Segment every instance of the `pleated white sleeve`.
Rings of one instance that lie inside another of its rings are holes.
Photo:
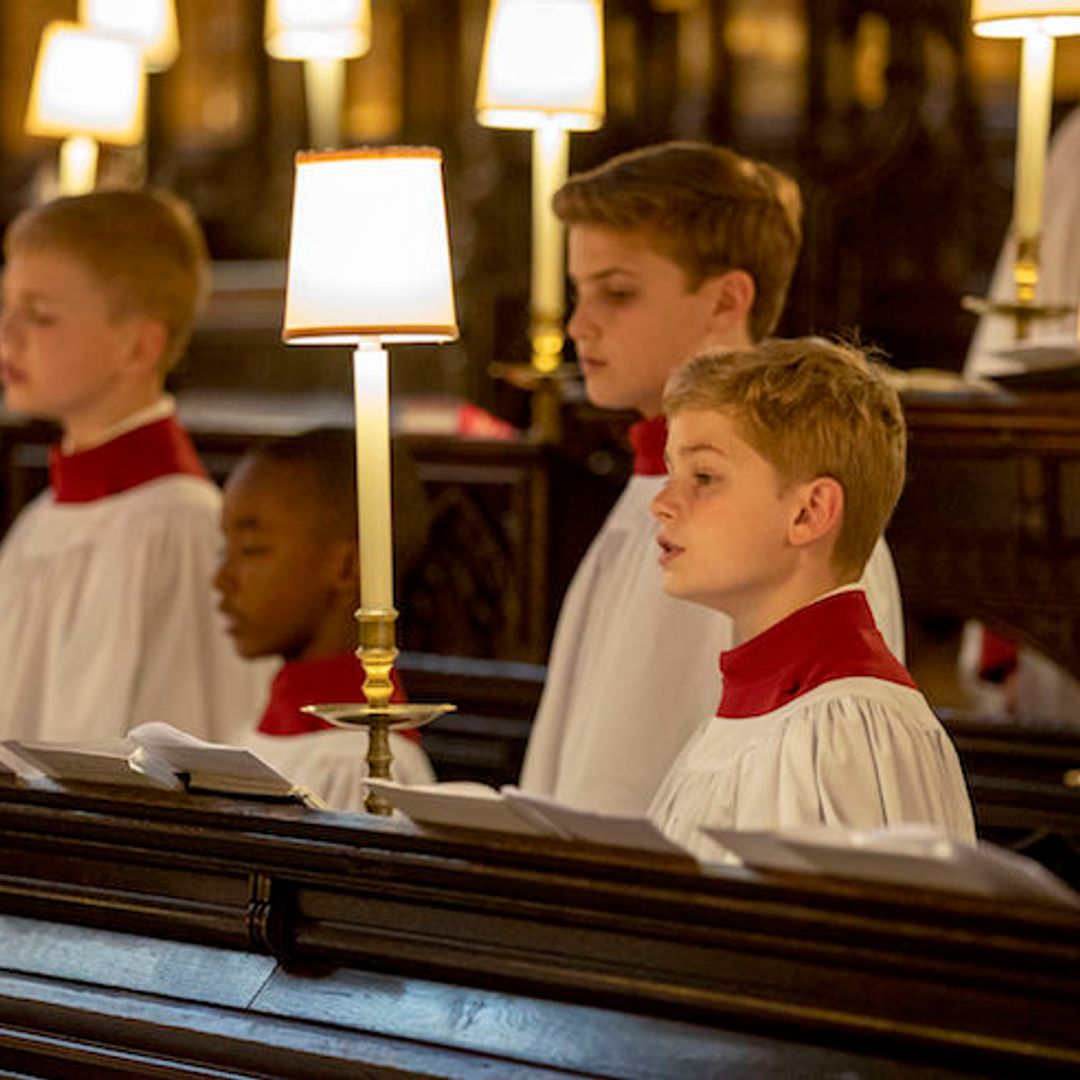
[[[857,676],[828,682],[770,714],[746,719],[710,718],[688,743],[662,783],[649,814],[670,838],[703,859],[727,859],[723,849],[699,830],[704,826],[732,829],[773,830],[808,824],[830,824],[869,829],[911,822],[938,825],[958,839],[974,840],[973,812],[962,770],[952,741],[918,690],[881,680]]]

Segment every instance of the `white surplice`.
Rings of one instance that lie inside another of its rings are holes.
[[[167,475],[90,502],[58,502],[49,489],[22,512],[0,547],[0,736],[36,740],[84,740],[121,734],[140,722],[163,721],[210,741],[233,742],[252,727],[267,697],[274,664],[242,661],[236,654],[217,611],[212,582],[220,551],[220,492],[210,480],[190,475]]]
[[[915,822],[939,825],[959,840],[975,839],[970,800],[953,744],[919,691],[874,678],[847,678],[828,683],[765,716],[739,719],[710,718],[691,739],[661,785],[649,815],[671,839],[702,859],[724,858],[721,847],[698,830],[702,826],[736,829],[770,830],[817,823],[865,829]]]
[[[524,790],[550,796],[577,807],[621,814],[643,814],[676,756],[704,717],[715,713],[722,692],[716,657],[731,645],[731,622],[724,614],[667,596],[663,591],[655,524],[648,507],[667,479],[663,475],[634,475],[584,557],[564,600],[549,661],[547,680],[530,738],[520,784]],[[898,582],[887,546],[879,541],[862,580],[877,624],[896,658],[903,660],[904,627]]]
[[[939,826],[957,839],[974,840],[973,814],[960,763],[952,741],[903,666],[888,651],[861,590],[846,586],[814,601],[721,657],[725,688],[719,715],[704,722],[683,748],[654,798],[648,814],[669,838],[703,859],[723,857],[722,848],[698,830],[704,826],[726,829],[771,830],[818,823],[866,830],[914,822]]]

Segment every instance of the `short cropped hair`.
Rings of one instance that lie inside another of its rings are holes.
[[[196,317],[208,291],[209,263],[204,234],[188,205],[167,192],[144,190],[104,190],[59,199],[25,210],[12,221],[4,240],[5,257],[21,251],[57,249],[79,260],[109,294],[113,318],[140,314],[160,321],[167,331],[167,342],[161,365],[163,374],[176,365],[190,338]]]
[[[905,479],[906,427],[899,396],[876,364],[859,348],[814,337],[771,339],[751,350],[700,355],[672,373],[665,388],[663,408],[669,418],[687,409],[716,410],[732,417],[741,437],[776,468],[784,487],[821,476],[833,477],[845,491],[843,521],[833,554],[833,567],[843,575],[860,576],[898,501]]]
[[[800,250],[802,204],[798,186],[792,178],[766,163],[746,158],[727,148],[704,143],[678,141],[653,145],[619,155],[594,169],[572,176],[553,196],[553,207],[560,220],[567,225],[600,225],[623,231],[643,231],[652,243],[684,271],[689,289],[696,290],[706,278],[737,269],[748,273],[755,283],[755,296],[747,327],[754,342],[771,333],[779,320]]]
[[[353,429],[322,427],[292,435],[269,438],[254,444],[245,455],[245,459],[301,469],[311,482],[308,490],[319,513],[319,523],[332,538],[356,540],[358,534],[356,476],[356,443]],[[414,459],[403,446],[395,445],[393,449],[392,488],[396,573],[400,577],[407,573],[421,555],[428,536],[430,512]],[[304,507],[297,507],[297,513],[305,513]]]
[[[355,436],[347,429],[319,428],[292,435],[268,438],[254,444],[244,456],[249,460],[304,470],[306,482],[305,487],[312,500],[311,505],[317,508],[321,526],[333,537],[356,540],[357,534],[357,506],[355,468]],[[305,513],[304,508],[297,506],[297,513]]]

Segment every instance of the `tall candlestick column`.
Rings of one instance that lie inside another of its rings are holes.
[[[1034,304],[1038,278],[1038,251],[1045,167],[1050,121],[1055,45],[1055,38],[1043,32],[1034,32],[1023,38],[1019,99],[1014,201],[1014,227],[1017,245],[1017,255],[1014,272],[1017,303]],[[1026,322],[1018,326],[1018,336],[1026,336]]]

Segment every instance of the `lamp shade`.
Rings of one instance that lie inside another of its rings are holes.
[[[174,0],[80,0],[79,14],[82,23],[108,34],[133,39],[141,48],[145,65],[149,71],[163,71],[174,62],[179,52],[179,34]]]
[[[602,0],[491,0],[476,101],[477,118],[484,126],[506,128],[536,128],[552,126],[570,130],[594,130],[603,124],[605,105],[603,19]]]
[[[53,22],[43,31],[32,82],[25,127],[28,134],[63,138],[80,133],[100,141],[134,146],[142,139],[144,130],[145,78],[141,51],[132,41],[97,32],[75,23]]]
[[[290,344],[353,344],[368,337],[388,342],[440,342],[457,338],[457,331],[440,151],[426,148],[400,147],[297,153],[283,337]]]
[[[369,50],[371,42],[371,0],[267,0],[265,12],[264,39],[267,52],[275,58],[292,60],[343,59],[361,56]]]
[[[1080,35],[1080,0],[972,0],[971,17],[974,34],[985,37],[1022,38],[1037,31],[1053,37]]]

